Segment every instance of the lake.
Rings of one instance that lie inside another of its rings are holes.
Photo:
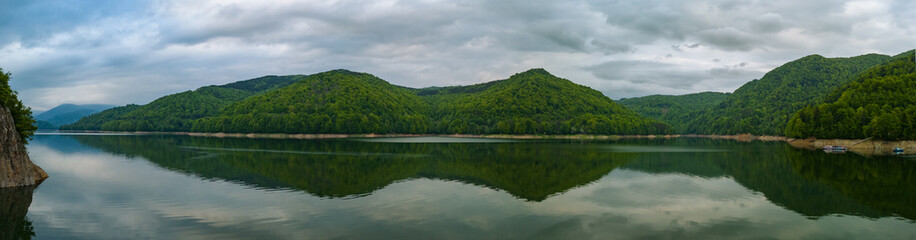
[[[782,142],[744,142],[691,138],[584,141],[574,140],[513,140],[429,137],[417,138],[330,139],[320,140],[221,138],[151,135],[49,135],[36,135],[28,146],[32,159],[52,176],[35,190],[4,190],[0,208],[27,215],[2,217],[6,237],[32,236],[41,239],[629,239],[916,239],[916,159],[906,156],[861,156],[853,153],[835,154],[793,148]]]

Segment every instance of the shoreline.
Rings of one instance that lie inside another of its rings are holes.
[[[175,135],[224,138],[282,139],[332,139],[355,138],[385,138],[408,137],[440,137],[473,138],[524,139],[611,140],[627,139],[684,138],[700,138],[733,140],[743,142],[761,141],[768,142],[778,141],[787,143],[796,148],[814,150],[820,149],[826,145],[846,146],[850,151],[865,155],[893,155],[893,148],[898,147],[904,148],[905,152],[916,151],[916,140],[891,141],[867,139],[818,139],[814,138],[798,139],[781,136],[759,136],[748,134],[726,135],[678,134],[660,135],[537,135],[523,134],[519,135],[513,134],[296,134],[274,133],[212,133],[190,132],[160,132],[138,131],[133,132],[115,131],[92,131],[58,130],[57,133],[70,134],[126,134],[149,135]]]
[[[741,135],[709,135],[687,134],[647,135],[592,135],[588,134],[556,135],[514,134],[298,134],[276,133],[216,133],[194,132],[166,132],[144,131],[97,131],[75,130],[55,130],[52,132],[42,132],[46,134],[50,133],[71,134],[77,135],[82,134],[139,135],[174,135],[223,138],[258,138],[281,139],[327,139],[350,138],[382,138],[405,137],[444,137],[467,138],[489,138],[512,139],[573,139],[596,140],[639,139],[649,139],[662,138],[666,139],[677,138],[699,138],[724,139],[742,141],[786,141],[787,138],[776,136],[757,136],[745,134]]]

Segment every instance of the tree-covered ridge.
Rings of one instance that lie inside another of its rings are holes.
[[[193,131],[208,132],[236,132],[285,133],[425,133],[429,124],[427,107],[418,96],[405,89],[388,83],[370,74],[353,72],[345,70],[336,70],[327,72],[311,75],[292,85],[235,103],[222,110],[220,114],[196,122]]]
[[[551,75],[542,69],[536,69],[514,75],[508,79],[467,86],[437,87],[414,89],[393,85],[370,74],[337,70],[305,76],[272,76],[219,86],[211,86],[163,97],[143,106],[124,106],[89,116],[74,124],[61,128],[76,130],[231,132],[238,133],[414,133],[535,134],[659,134],[668,132],[670,127],[658,121],[644,118],[620,105],[597,91]]]
[[[509,79],[468,86],[425,89],[418,93],[429,103],[433,105],[434,133],[462,133],[485,134],[499,133],[508,134],[656,134],[668,132],[669,128],[666,124],[653,120],[644,118],[632,111],[616,103],[596,90],[554,76],[540,68],[512,75]]]
[[[61,129],[68,130],[138,131],[190,131],[194,121],[201,118],[215,115],[228,105],[254,95],[291,84],[304,76],[298,75],[289,76],[269,76],[218,86],[210,86],[202,87],[194,91],[190,91],[169,95],[158,99],[146,105],[129,105],[108,110],[88,116],[73,124],[62,126]]]
[[[671,95],[653,95],[641,97],[620,99],[618,103],[646,117],[667,123],[673,127],[676,132],[683,132],[685,127],[683,123],[687,122],[696,117],[698,111],[704,110],[720,104],[730,95],[729,93],[711,92],[703,92],[690,94],[673,96]]]
[[[141,107],[140,105],[132,104],[116,107],[104,111],[89,115],[72,124],[61,126],[60,129],[65,130],[101,130],[101,126],[106,123],[111,121],[115,121],[119,119],[124,115],[133,111]]]
[[[857,139],[871,137],[878,139],[891,140],[916,139],[916,62],[914,62],[914,51],[910,50],[894,57],[885,63],[865,71],[852,82],[837,89],[827,96],[821,104],[805,107],[792,116],[785,130],[785,134],[790,137],[803,138],[807,137]]]
[[[761,79],[752,81],[739,88],[719,105],[702,112],[689,122],[685,123],[687,133],[716,134],[736,134],[749,133],[757,135],[778,135],[782,134],[789,119],[795,112],[806,106],[818,103],[834,88],[849,82],[857,74],[890,58],[888,55],[868,54],[849,58],[827,58],[817,55],[808,56],[785,64],[765,74]]]
[[[18,93],[12,90],[9,84],[10,74],[0,69],[0,106],[8,108],[11,113],[15,127],[21,139],[25,144],[38,128],[34,125],[35,121],[32,116],[31,108],[24,106],[22,102],[18,98]]]
[[[221,85],[220,87],[237,89],[255,93],[260,93],[288,86],[306,77],[305,75],[294,75],[280,76],[271,75],[263,77]]]

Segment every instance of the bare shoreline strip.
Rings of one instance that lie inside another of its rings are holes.
[[[696,138],[725,139],[745,142],[758,141],[778,141],[785,142],[797,148],[812,149],[818,149],[828,145],[845,146],[851,151],[868,155],[885,155],[892,154],[893,149],[899,147],[909,151],[916,151],[916,141],[894,141],[850,139],[797,139],[780,136],[757,136],[748,134],[730,135],[706,135],[688,134],[682,135],[678,134],[668,135],[528,135],[494,134],[481,135],[469,134],[294,134],[272,133],[212,133],[190,132],[147,132],[143,131],[131,132],[109,131],[60,131],[60,133],[86,133],[119,134],[158,135],[179,135],[224,138],[249,138],[272,139],[331,139],[354,138],[385,138],[408,137],[441,137],[519,139],[562,139],[601,140],[675,138]]]

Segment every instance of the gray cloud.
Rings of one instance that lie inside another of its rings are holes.
[[[635,84],[641,84],[662,85],[673,88],[688,88],[694,84],[706,78],[700,72],[676,70],[675,64],[649,61],[611,61],[585,68],[590,71],[597,77],[609,80],[620,80]]]
[[[24,1],[4,0],[0,9],[0,46],[13,42],[20,42],[26,45],[39,45],[43,40],[53,37],[56,33],[76,28],[84,24],[108,17],[120,15],[136,15],[149,5],[147,1],[122,1],[114,0],[80,1],[53,0],[35,1]]]
[[[635,61],[622,60],[618,61],[610,61],[584,68],[598,78],[613,82],[617,82],[616,87],[604,92],[613,98],[630,97],[654,94],[680,94],[704,91],[724,91],[735,88],[748,80],[761,77],[765,72],[752,69],[749,63],[743,62],[727,65],[722,65],[706,69],[698,68],[684,68],[676,64],[659,61]],[[710,88],[715,85],[719,88]]]
[[[230,2],[224,1],[85,1],[74,3],[51,0],[5,2],[0,17],[0,67],[13,73],[13,84],[28,105],[43,110],[64,102],[125,104],[144,103],[162,95],[214,84],[221,84],[269,74],[306,74],[340,68],[372,73],[396,84],[415,87],[476,83],[503,78],[529,68],[544,67],[555,74],[599,90],[615,98],[661,93],[678,94],[699,91],[729,91],[781,64],[809,54],[832,56],[851,56],[873,52],[895,54],[911,48],[916,29],[908,22],[916,7],[911,1],[805,1],[779,0],[760,2],[730,1],[678,1],[660,0],[638,1],[416,1],[397,2],[353,1]]]
[[[748,51],[759,45],[759,40],[753,35],[741,31],[730,27],[729,28],[709,29],[698,32],[698,38],[724,50],[735,51]]]

